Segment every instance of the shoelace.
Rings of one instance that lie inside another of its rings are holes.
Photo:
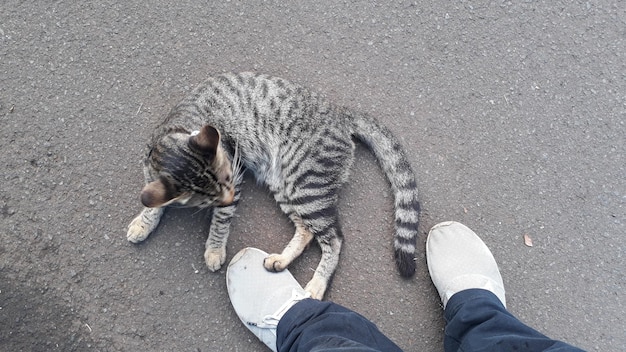
[[[304,293],[299,292],[297,289],[293,289],[292,293],[291,298],[284,303],[276,312],[270,315],[266,315],[260,323],[248,322],[246,323],[249,325],[255,326],[259,328],[276,328],[279,321],[286,312],[294,305],[298,302],[302,300],[310,297],[310,293],[305,291]]]

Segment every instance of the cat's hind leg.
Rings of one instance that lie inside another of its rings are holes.
[[[306,286],[305,290],[311,293],[311,297],[315,299],[322,299],[338,264],[341,247],[343,238],[338,224],[336,208],[333,205],[327,208],[307,215],[304,219],[294,213],[290,213],[290,217],[296,226],[296,233],[292,239],[282,252],[281,254],[271,254],[264,261],[264,265],[267,270],[274,271],[282,271],[296,258],[300,255],[314,237],[320,246],[322,253],[321,259],[312,278]]]
[[[318,299],[322,299],[335,271],[339,261],[339,256],[342,244],[342,235],[336,236],[319,236],[315,238],[317,240],[322,252],[322,257],[318,265],[312,278],[305,287],[305,290],[311,293],[311,297]]]
[[[296,258],[302,253],[314,237],[314,236],[303,223],[300,217],[292,213],[290,217],[296,227],[296,231],[294,236],[280,254],[270,254],[264,261],[264,265],[267,270],[277,272],[282,271]]]
[[[133,243],[138,243],[146,239],[158,225],[165,208],[147,208],[146,206],[138,216],[134,218],[128,226],[127,236],[127,240]]]

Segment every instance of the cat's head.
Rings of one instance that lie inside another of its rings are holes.
[[[148,161],[156,179],[149,183],[141,191],[141,201],[145,207],[160,207],[172,204],[193,207],[223,206],[233,203],[235,194],[234,189],[233,171],[229,160],[220,143],[220,132],[212,126],[206,125],[199,130],[192,133],[172,133],[161,139],[151,152]]]

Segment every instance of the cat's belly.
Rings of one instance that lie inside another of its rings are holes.
[[[284,185],[284,178],[282,174],[282,166],[277,151],[266,151],[263,153],[254,153],[256,154],[251,160],[251,162],[246,163],[246,167],[253,172],[257,181],[267,186],[271,192],[275,192],[281,189]]]

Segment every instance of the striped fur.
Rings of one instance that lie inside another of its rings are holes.
[[[283,212],[293,221],[296,229],[294,237],[281,254],[271,254],[263,263],[268,270],[282,271],[299,255],[314,237],[322,250],[321,261],[306,289],[316,298],[322,298],[338,262],[343,237],[337,218],[337,193],[346,180],[355,155],[353,137],[363,142],[372,150],[390,183],[395,199],[395,229],[394,243],[396,263],[402,276],[411,277],[415,270],[415,254],[419,209],[416,184],[413,172],[401,146],[391,132],[371,117],[331,104],[314,92],[279,78],[250,73],[220,75],[207,80],[179,103],[155,131],[145,163],[146,186],[142,192],[142,200],[146,208],[129,226],[128,238],[132,243],[144,240],[157,225],[165,205],[215,206],[204,257],[210,270],[218,270],[225,261],[225,249],[230,222],[240,197],[241,173],[243,169],[252,171],[259,183],[266,185]]]

